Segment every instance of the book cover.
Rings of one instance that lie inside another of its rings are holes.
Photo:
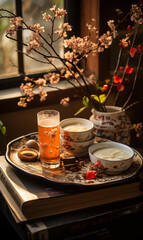
[[[22,224],[23,227],[17,223],[15,214],[11,208],[7,203],[7,199],[4,198],[2,185],[0,180],[0,186],[2,194],[0,194],[0,203],[3,213],[7,215],[12,225],[22,239],[27,239],[26,235],[30,237],[28,239],[36,240],[34,239],[47,239],[51,240],[55,239],[57,240],[64,239],[62,240],[83,239],[111,239],[117,232],[118,240],[122,238],[123,231],[127,231],[126,226],[126,222],[133,224],[135,229],[134,219],[137,219],[136,223],[138,228],[138,223],[143,221],[140,221],[140,216],[143,212],[143,208],[142,197],[133,199],[121,202],[116,203],[112,203],[108,206],[102,207],[103,206],[97,208],[95,207],[67,213],[47,217],[28,221]],[[120,238],[117,230],[120,225]],[[130,234],[132,237],[131,229],[128,230]],[[9,193],[7,197],[10,197]],[[21,237],[24,236],[24,238]]]
[[[0,178],[24,215],[27,219],[31,219],[53,215],[82,209],[97,206],[99,206],[122,200],[128,199],[142,195],[142,193],[139,187],[140,183],[138,182],[131,183],[114,186],[101,189],[97,189],[88,191],[65,191],[56,189],[49,186],[48,182],[42,182],[38,179],[33,178],[23,174],[17,171],[7,163],[4,157],[0,157]]]
[[[75,212],[63,214],[55,217],[54,216],[45,218],[43,219],[30,221],[26,225],[32,240],[33,239],[47,239],[51,240],[54,239],[58,240],[62,239],[68,240],[77,239],[110,239],[114,236],[114,240],[116,234],[117,239],[123,239],[123,233],[128,231],[128,235],[132,236],[132,232],[133,228],[131,229],[127,228],[126,224],[127,222],[134,226],[135,230],[135,224],[134,219],[136,219],[136,224],[138,229],[139,219],[143,212],[143,205],[142,200],[136,199],[136,201],[129,201],[131,202],[126,201],[126,204],[114,204],[107,209],[98,209],[94,208],[82,210]],[[120,225],[120,231],[118,230]],[[142,226],[140,225],[140,226],[142,230]],[[94,236],[94,238],[89,237]]]

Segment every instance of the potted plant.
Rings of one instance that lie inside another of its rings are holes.
[[[34,89],[38,87],[39,89],[40,101],[46,100],[47,94],[44,88],[46,86],[57,86],[58,82],[62,79],[66,80],[69,83],[77,90],[78,94],[82,100],[83,105],[80,110],[77,111],[76,115],[91,106],[93,114],[90,119],[95,123],[95,133],[100,136],[123,142],[129,144],[130,139],[129,135],[130,123],[125,110],[128,105],[134,90],[138,75],[143,51],[143,43],[136,44],[136,39],[139,29],[143,22],[142,3],[131,5],[129,12],[119,23],[115,24],[114,20],[107,21],[109,29],[107,32],[100,35],[96,26],[96,22],[93,18],[90,24],[86,24],[89,34],[83,38],[73,36],[68,39],[67,34],[68,31],[72,31],[72,27],[67,23],[60,24],[59,29],[54,30],[54,27],[56,19],[64,17],[67,12],[63,9],[56,8],[56,5],[50,8],[51,14],[43,13],[43,20],[51,23],[51,33],[48,32],[48,40],[43,35],[45,28],[38,23],[30,26],[28,26],[22,18],[4,9],[0,9],[1,12],[9,14],[7,15],[0,15],[0,17],[10,17],[10,26],[7,31],[6,36],[12,40],[19,41],[14,36],[15,31],[31,31],[31,35],[28,43],[22,43],[24,47],[23,55],[24,54],[36,61],[39,61],[36,57],[30,54],[33,52],[44,58],[39,62],[50,64],[55,68],[56,72],[51,72],[46,74],[41,78],[36,80],[25,76],[25,83],[22,83],[20,87],[24,93],[24,97],[20,98],[18,105],[24,107],[34,98]],[[120,39],[116,66],[111,80],[106,80],[104,84],[99,82],[93,74],[89,76],[85,76],[86,63],[89,55],[95,55],[110,47],[118,34],[118,29],[121,22],[125,22],[127,18],[130,19],[131,24],[127,26],[127,31],[124,37]],[[54,47],[55,42],[61,39],[63,37],[63,45],[66,50],[63,57],[58,54]],[[128,95],[122,107],[117,107],[116,104],[119,97],[122,97],[122,92],[126,91],[129,84],[131,85]],[[114,93],[113,107],[107,106],[107,101],[112,94]],[[130,59],[134,58],[135,54],[137,57],[137,64],[134,68],[130,63]],[[63,64],[63,68],[59,70],[54,62],[56,58]],[[123,52],[128,53],[123,67],[121,63]],[[68,97],[61,100],[61,104],[67,105],[70,100]],[[82,60],[82,69],[80,64]],[[131,81],[128,79],[132,76]]]

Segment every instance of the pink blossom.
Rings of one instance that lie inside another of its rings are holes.
[[[14,17],[10,19],[10,23],[18,27],[21,27],[23,22],[23,19],[20,17]]]
[[[62,77],[63,74],[64,76],[64,74],[66,70],[64,67],[63,70],[62,68],[60,72]]]
[[[11,35],[11,37],[14,33],[14,32],[18,30],[18,27],[21,27],[23,22],[23,19],[20,17],[14,17],[10,19],[10,23],[11,23],[10,27],[8,28],[6,32],[8,32],[6,33]]]
[[[53,72],[55,73],[49,73],[44,75],[45,80],[50,81],[50,84],[57,84],[59,82],[60,78],[60,74]]]
[[[42,14],[44,20],[47,21],[51,21],[52,17],[50,14],[48,15],[45,13]]]
[[[86,26],[90,32],[95,32],[95,30],[97,34],[98,33],[97,28],[91,24],[88,24],[87,22]]]
[[[50,76],[51,76],[51,73],[46,73],[48,74],[44,74],[44,76],[43,76],[46,81],[48,81]]]
[[[31,35],[30,38],[31,41],[35,40],[40,44],[42,45],[40,36],[38,35],[40,34],[35,33]]]
[[[39,50],[40,45],[41,47],[41,42],[40,44],[37,40],[32,40],[32,42],[31,40],[26,48],[26,53],[29,54],[30,54],[32,50],[37,50],[35,51]]]
[[[56,11],[56,5],[53,5],[52,9],[51,7],[50,10],[51,11],[55,14],[55,17],[64,17],[65,15],[66,13],[67,15],[67,11],[63,9],[58,8]]]
[[[67,80],[68,79],[72,76],[72,72],[68,70],[67,70],[64,76]]]
[[[109,47],[112,43],[113,39],[111,35],[111,33],[112,32],[108,31],[107,32],[101,35],[99,39],[99,43],[100,43],[102,47],[106,48],[110,48]]]
[[[40,91],[39,92],[40,100],[41,102],[46,100],[46,99],[48,95],[46,91],[42,88],[39,87]]]
[[[70,98],[68,97],[61,99],[60,104],[64,106],[68,106],[69,104]]]
[[[34,25],[29,27],[30,29],[34,31],[38,34],[44,32],[45,32],[44,26],[41,27],[39,23],[35,24]]]
[[[12,36],[13,35],[16,30],[17,32],[17,28],[18,29],[16,25],[9,25],[11,26],[7,29],[6,33]]]
[[[59,10],[55,11],[55,17],[60,17],[60,18],[65,16],[67,13],[67,11],[63,9],[58,8],[58,9]]]
[[[70,62],[66,61],[65,64],[70,70],[72,68],[72,64]]]
[[[74,52],[67,51],[65,54],[65,58],[69,61],[72,62],[74,58],[74,56],[76,56],[74,53]]]
[[[67,24],[69,23],[63,23],[65,24],[61,24],[59,25],[59,29],[62,29],[60,30],[55,30],[55,33],[61,35],[59,36],[67,37],[67,31],[72,31],[72,29],[71,25]]]
[[[132,5],[131,10],[132,14],[131,15],[131,21],[134,21],[135,23],[142,24],[143,22],[143,13],[140,7],[141,6],[136,5],[138,4],[133,4],[135,5]]]
[[[99,53],[104,51],[104,47],[99,46],[98,49],[98,51]]]
[[[28,76],[25,76],[24,81],[29,81],[30,80]]]
[[[51,77],[49,79],[51,84],[57,84],[59,82],[60,78],[59,76],[61,76],[59,74],[55,73],[53,73]]]
[[[24,95],[27,96],[27,101],[30,101],[34,99],[34,96],[33,87],[32,83],[29,82],[24,85],[23,82],[20,87],[21,90],[24,91]]]
[[[80,77],[80,76],[78,72],[75,72],[74,74],[75,80]]]
[[[92,41],[90,41],[88,36],[86,36],[82,38],[73,36],[74,37],[72,37],[69,39],[64,40],[64,45],[67,49],[67,47],[72,49],[73,51],[73,52],[81,54],[84,53],[88,53],[93,49],[93,45]]]
[[[54,6],[51,8],[50,7],[50,11],[55,12],[56,8],[56,5],[52,5]]]
[[[63,23],[65,24],[61,24],[60,23],[59,28],[62,28],[67,31],[72,31],[72,26],[67,23]]]
[[[114,20],[110,20],[108,21],[107,22],[107,23],[110,28],[112,32],[113,38],[116,38],[117,34],[116,25],[115,27]]]
[[[20,100],[17,104],[19,105],[17,106],[23,107],[27,107],[27,103],[25,102],[25,98],[20,98]]]
[[[39,78],[39,79],[34,82],[38,85],[45,86],[46,86],[46,80],[42,78]]]
[[[63,36],[63,30],[55,30],[55,33],[60,35]],[[66,37],[65,35],[64,37]]]

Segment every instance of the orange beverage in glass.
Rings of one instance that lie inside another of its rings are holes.
[[[40,159],[42,163],[42,166],[48,168],[57,168],[60,164],[60,129],[59,125],[60,121],[60,116],[58,111],[52,110],[45,110],[43,111],[42,111],[37,114],[38,122],[38,133],[39,137],[40,153]]]

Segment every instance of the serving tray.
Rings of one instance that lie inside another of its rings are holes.
[[[38,134],[36,131],[35,133],[31,133],[20,137],[13,140],[7,145],[6,158],[9,164],[10,164],[17,169],[28,174],[38,177],[43,178],[50,182],[52,182],[58,184],[70,185],[89,186],[93,186],[97,187],[98,186],[112,184],[121,182],[125,182],[133,178],[141,172],[143,167],[143,159],[141,155],[135,150],[134,149],[135,154],[134,155],[133,162],[130,168],[118,175],[111,175],[111,176],[104,173],[103,173],[102,177],[101,177],[94,179],[88,180],[85,178],[85,174],[90,171],[91,171],[91,167],[92,163],[88,157],[89,156],[75,159],[76,165],[77,163],[78,168],[76,168],[72,167],[68,169],[63,166],[63,165],[55,170],[51,170],[47,172],[43,171],[42,166],[40,161],[32,162],[24,162],[19,159],[18,155],[18,151],[25,146],[26,141],[30,139],[38,140]],[[95,136],[95,143],[103,141],[105,141],[105,139],[97,138]],[[65,154],[62,151],[61,155]],[[67,157],[66,153],[65,156]]]

